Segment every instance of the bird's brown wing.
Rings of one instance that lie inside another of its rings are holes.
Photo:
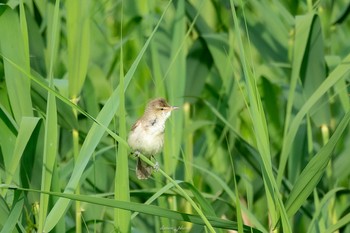
[[[141,121],[139,119],[138,122],[137,120],[133,126],[132,125],[131,131],[132,131],[137,127],[140,125],[141,125]]]

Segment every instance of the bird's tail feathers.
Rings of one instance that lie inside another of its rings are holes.
[[[137,159],[136,174],[138,179],[148,179],[151,175],[153,169],[154,168],[143,161],[138,157]]]

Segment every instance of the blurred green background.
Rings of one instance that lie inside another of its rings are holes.
[[[1,0],[0,8],[0,232],[234,232],[350,232],[350,156],[349,112],[350,50],[350,3],[344,0],[295,1],[260,0],[172,0],[127,1],[109,0]],[[135,161],[126,142],[128,132],[135,121],[141,116],[148,101],[157,97],[165,97],[171,105],[180,106],[181,110],[174,112],[167,123],[164,152],[156,157],[162,169],[147,180],[137,180],[135,173]]]

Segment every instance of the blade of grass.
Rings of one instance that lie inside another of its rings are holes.
[[[169,183],[165,185],[157,190],[157,192],[152,195],[144,204],[150,205],[148,204],[150,204],[158,198],[163,194],[169,190],[173,187],[175,186],[171,183]],[[131,220],[135,218],[139,213],[140,212],[134,212],[131,216]],[[181,181],[175,181],[179,183]]]
[[[215,211],[210,204],[196,188],[191,184],[190,183],[176,180],[175,183],[184,185],[185,186],[192,192],[194,200],[195,199],[196,199],[206,216],[216,216]],[[163,194],[175,186],[174,183],[169,183],[160,189],[145,202],[145,204],[149,204],[148,205],[154,201]],[[140,213],[136,212],[132,215],[132,219],[133,218],[137,216]]]
[[[17,13],[13,10],[6,6],[1,6],[1,8],[7,8],[0,18],[0,31],[1,29],[0,38],[1,41],[0,46],[0,50],[2,55],[7,57],[16,63],[28,72],[30,71],[29,67],[28,44],[28,35],[24,34],[28,32],[23,28],[25,24],[25,16],[21,16],[21,21],[19,21]],[[20,123],[22,116],[32,116],[32,104],[30,96],[30,80],[26,79],[22,73],[14,67],[6,60],[4,60],[4,64],[5,82],[12,111],[15,119],[18,124]],[[22,28],[25,31],[21,31]]]
[[[53,92],[48,92],[48,98],[46,114],[45,130],[44,143],[43,162],[42,166],[41,189],[45,191],[49,191],[51,189],[52,177],[54,167],[56,160],[56,156],[58,145],[58,136],[57,115],[56,98]],[[59,36],[59,20],[60,0],[56,0],[55,5],[52,24],[52,34],[50,34],[48,40],[52,42],[50,44],[52,47],[48,50],[52,53],[49,54],[50,58],[48,77],[50,87],[54,88],[53,72],[55,61],[55,54],[57,54],[58,47],[54,47],[58,45]],[[46,220],[46,216],[48,209],[49,200],[49,196],[44,194],[40,194],[39,214],[38,231],[43,232],[44,225]]]
[[[20,164],[21,158],[29,140],[40,119],[41,118],[27,117],[23,117],[21,122],[15,144],[13,153],[11,157],[11,163],[7,164],[6,168],[7,174],[5,181],[5,184],[11,184],[13,177],[14,176],[16,171]],[[5,193],[2,193],[3,196],[5,196]]]
[[[292,110],[295,98],[296,87],[299,80],[303,59],[307,49],[307,44],[312,24],[315,14],[311,13],[303,16],[297,16],[295,24],[295,43],[293,51],[293,58],[291,79],[288,97],[286,114],[285,118],[284,137],[280,159],[279,168],[277,176],[277,182],[278,186],[281,186],[282,179],[290,150],[292,144],[290,140],[287,136],[288,132],[293,129],[291,126]]]
[[[164,76],[164,80],[168,96],[168,99],[171,104],[177,106],[181,106],[183,102],[183,99],[179,99],[178,96],[183,96],[185,85],[185,79],[179,79],[179,77],[185,77],[186,73],[186,57],[184,45],[186,38],[185,34],[186,30],[185,1],[174,1],[176,11],[175,16],[176,20],[174,22],[172,34],[173,36],[171,44],[170,64]],[[174,113],[171,119],[172,124],[168,124],[165,134],[166,141],[163,152],[164,170],[169,174],[173,174],[175,170],[179,155],[182,136],[183,117],[179,114]]]
[[[323,36],[321,24],[319,16],[315,16],[312,20],[309,35],[307,39],[308,42],[300,72],[301,79],[303,83],[303,95],[305,99],[308,99],[318,87],[326,78],[326,68],[325,61]],[[330,105],[327,96],[323,96],[314,107],[310,109],[310,116],[313,122],[319,127],[324,124],[329,125],[330,121]],[[303,19],[302,24],[306,23]],[[298,39],[298,35],[296,35],[296,39]]]
[[[243,232],[243,222],[241,206],[239,193],[238,191],[238,187],[236,178],[236,174],[234,166],[232,157],[231,150],[227,150],[229,151],[229,157],[232,169],[232,174],[234,181],[234,186],[236,202],[236,211],[238,227],[238,232],[241,233]],[[229,144],[227,137],[224,139],[226,139],[227,147],[230,148],[232,147]]]
[[[10,214],[10,210],[8,205],[7,203],[1,195],[0,198],[0,226],[4,226],[5,225]]]
[[[11,161],[12,154],[13,156],[15,146],[16,138],[18,134],[18,126],[10,112],[1,104],[0,105],[0,144],[3,161],[3,165],[6,169],[12,162]],[[0,177],[3,181],[2,173],[0,173]]]
[[[185,191],[179,186],[175,180],[174,180],[162,170],[160,169],[157,171],[162,175],[176,187],[183,196],[191,205],[197,212],[202,219],[205,224],[208,228],[210,232],[215,232],[214,228],[213,227],[210,223],[207,218],[202,211],[197,205]],[[139,155],[142,160],[153,167],[156,165],[152,162],[146,157],[143,155],[141,154]]]
[[[128,202],[130,201],[129,180],[128,158],[127,147],[121,144],[118,146],[118,150],[116,154],[116,160],[115,183],[115,194],[114,198],[117,200]],[[118,113],[119,119],[119,136],[124,139],[126,139],[127,132],[126,131],[126,127],[125,94],[124,96],[125,82],[123,60],[123,45],[120,48],[120,62],[119,85],[119,109]],[[117,232],[131,232],[131,220],[130,222],[131,215],[130,211],[126,211],[121,209],[114,209],[114,226]],[[121,38],[123,38],[123,34],[122,30],[123,24],[123,0],[121,3],[121,20],[120,24],[121,30]]]
[[[67,11],[67,22],[66,26],[67,28],[68,62],[69,95],[73,100],[78,97],[79,94],[85,80],[89,61],[90,53],[90,24],[89,26],[90,18],[90,1],[83,1],[68,1],[65,3]]]
[[[308,228],[307,233],[311,233],[316,231],[315,227],[316,223],[316,221],[320,218],[320,214],[321,214],[327,202],[329,202],[332,198],[336,197],[337,192],[341,192],[345,190],[344,188],[337,188],[335,189],[334,189],[329,192],[324,196],[316,209],[311,222],[310,223]]]
[[[332,233],[336,231],[345,226],[349,225],[350,221],[350,213],[347,214],[343,217],[339,219],[338,220],[335,224],[326,229],[325,233]]]
[[[287,152],[291,150],[292,144],[297,133],[299,127],[302,121],[305,116],[310,110],[313,105],[331,88],[340,80],[344,77],[344,75],[350,71],[350,54],[344,58],[342,62],[331,72],[325,80],[318,88],[306,101],[297,114],[293,119],[290,124],[289,130],[284,138],[285,144],[282,149],[282,153],[288,154]]]
[[[81,1],[70,1],[66,2],[67,16],[67,35],[68,57],[68,70],[69,92],[69,96],[75,104],[77,103],[79,98],[80,92],[86,77],[87,70],[90,52],[89,49],[90,32],[89,27],[90,17],[89,13],[90,7],[90,1],[85,0],[84,3]],[[73,129],[72,133],[73,141],[73,157],[77,159],[79,152],[79,133],[78,129]],[[81,225],[82,227],[81,218],[81,209],[80,202],[75,202],[76,228],[76,232],[78,233],[82,232]],[[78,186],[75,193],[80,194],[80,187]],[[77,112],[74,108],[73,112],[77,119]]]
[[[12,208],[10,214],[7,219],[0,233],[15,232],[16,232],[16,229],[15,228],[17,223],[20,219],[20,215],[21,216],[24,204],[24,196],[22,191],[15,191],[15,197],[13,201]]]
[[[349,123],[350,119],[350,110],[342,119],[334,133],[331,137],[328,142],[311,160],[303,170],[296,182],[287,200],[285,206],[289,217],[290,216],[294,215],[303,204],[308,197],[314,189],[323,175],[328,163],[332,157],[332,152],[342,134],[347,127]]]
[[[234,204],[236,205],[237,200],[238,201],[235,194],[232,190],[232,188],[228,186],[226,182],[220,177],[211,171],[204,168],[195,164],[192,164],[193,167],[201,171],[202,171],[213,178],[224,190],[229,196]],[[250,220],[253,224],[255,226],[262,232],[266,233],[269,231],[264,228],[264,227],[258,220],[254,215],[254,214],[248,211],[244,205],[241,205],[241,208],[244,214],[246,214]]]

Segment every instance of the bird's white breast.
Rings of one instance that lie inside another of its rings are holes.
[[[139,123],[129,135],[128,142],[130,146],[134,151],[138,151],[146,155],[154,155],[160,153],[162,149],[164,142],[164,129],[165,125],[160,122],[157,122],[153,125],[147,125],[147,121],[146,124],[142,123]]]

